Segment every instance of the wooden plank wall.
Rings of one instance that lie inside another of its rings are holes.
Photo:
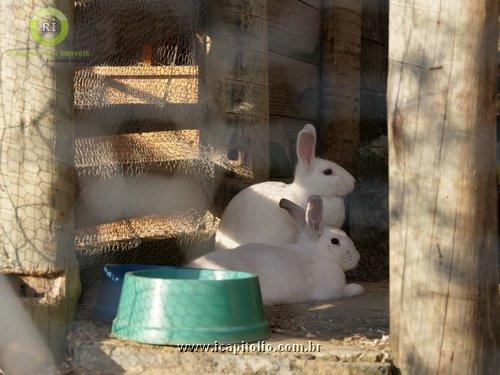
[[[297,133],[304,124],[309,123],[319,125],[320,48],[321,26],[321,0],[268,0],[269,73],[270,171],[270,178],[286,179],[293,176],[293,167],[296,161],[295,146]]]

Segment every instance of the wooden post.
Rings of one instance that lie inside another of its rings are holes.
[[[54,47],[42,47],[30,34],[30,20],[36,11],[47,6],[55,7],[64,13],[68,20],[71,33],[73,9],[72,2],[44,1],[42,5],[29,1],[5,0],[0,8],[0,16],[10,24],[0,31],[1,66],[0,71],[0,158],[0,206],[2,211],[0,217],[0,273],[5,274],[18,298],[26,308],[56,360],[64,358],[66,336],[73,320],[79,291],[78,267],[74,250],[73,213],[74,180],[73,173],[73,73],[72,64],[67,62],[47,62],[49,56],[40,54],[54,51]],[[32,366],[38,359],[30,356],[30,347],[25,345],[31,338],[21,336],[27,331],[10,326],[11,322],[3,320],[0,324],[0,348],[3,358],[12,360],[19,356],[21,369],[24,364]],[[4,300],[0,306],[6,313],[15,306]],[[57,49],[69,49],[69,36]],[[22,313],[11,312],[17,316]]]
[[[493,374],[496,370],[496,346],[493,325],[497,294],[496,279],[497,256],[496,251],[497,232],[495,170],[495,70],[497,2],[493,0],[431,1],[395,0],[390,2],[388,109],[390,161],[390,301],[391,337],[396,366],[405,374]]]
[[[358,161],[359,145],[359,110],[360,88],[360,69],[362,21],[361,17],[362,13],[361,0],[325,0],[323,4],[321,78],[321,130],[324,141],[324,154],[326,158],[337,162],[348,169],[351,173],[355,173]]]
[[[267,22],[267,0],[256,0],[246,1],[228,0],[226,1],[210,1],[210,25],[208,29],[207,44],[206,79],[208,114],[208,137],[206,141],[215,148],[219,164],[237,177],[249,178],[254,182],[266,180],[269,175],[269,116]]]

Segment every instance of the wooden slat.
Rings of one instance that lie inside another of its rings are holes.
[[[100,167],[111,165],[117,165],[137,163],[151,163],[198,158],[200,154],[199,143],[199,131],[195,130],[180,130],[178,131],[152,132],[147,133],[125,134],[101,137],[83,138],[75,139],[75,165],[77,168]]]
[[[75,137],[79,138],[112,135],[119,134],[174,130],[181,129],[197,129],[202,127],[206,110],[205,106],[201,103],[193,104],[171,104],[165,103],[160,107],[155,105],[135,104],[119,104],[102,107],[83,108],[75,110]]]
[[[269,110],[270,114],[316,121],[319,116],[319,70],[317,66],[273,53],[269,53],[269,58],[270,80],[269,84],[270,88],[269,97]]]
[[[244,82],[232,79],[222,80],[219,86],[219,92],[215,102],[220,111],[224,116],[228,114],[230,115],[247,116],[267,122],[268,112],[268,103],[267,99],[268,89],[266,85],[258,85],[247,82]]]
[[[248,51],[259,51],[263,53],[267,48],[267,32],[267,0],[254,0],[250,1],[232,0],[226,0],[222,1],[217,1],[210,9],[210,25],[211,33],[209,33],[209,55],[214,52],[213,47],[219,56],[223,45],[218,45],[218,41],[224,41],[223,49],[238,47]]]
[[[322,60],[322,95],[321,120],[323,132],[324,154],[327,159],[334,160],[340,164],[350,172],[355,175],[358,165],[359,145],[359,114],[360,80],[361,31],[362,17],[361,0],[330,0],[325,2],[325,9],[323,13],[323,34],[324,38]]]
[[[274,0],[270,0],[268,4],[269,46],[269,51],[273,52],[318,65],[320,61],[320,42],[321,12],[317,9],[297,0],[288,0],[284,1]]]
[[[164,103],[185,104],[196,104],[198,100],[198,66],[99,66],[76,70],[75,75],[75,104],[76,108],[109,106],[115,104],[153,104],[160,105]]]
[[[233,80],[242,82],[242,83],[255,85],[263,87],[267,87],[268,81],[267,58],[267,53],[264,53],[250,49],[242,49],[237,46],[233,46],[220,49],[216,73],[222,77],[229,77]],[[238,69],[235,69],[234,64],[236,60],[238,64]]]
[[[268,41],[267,0],[242,1],[238,0],[210,1],[209,12],[208,53],[206,63],[206,99],[208,103],[208,121],[202,134],[203,140],[214,148],[217,164],[225,168],[225,173],[251,178],[256,182],[268,179],[269,168],[268,145],[268,105]]]
[[[130,76],[143,76],[147,77],[156,76],[164,76],[168,77],[177,76],[198,76],[198,66],[184,65],[186,66],[98,66],[76,69],[75,73],[77,77],[82,75],[89,74],[112,77],[121,76],[129,77]]]
[[[167,239],[185,235],[193,235],[208,231],[214,231],[217,224],[217,219],[208,211],[201,215],[193,210],[186,213],[177,213],[164,216],[149,216],[117,221],[112,223],[101,224],[94,227],[87,228],[76,231],[75,242],[77,250],[81,251],[87,249],[103,248],[123,245],[134,241]]]
[[[323,9],[322,8],[322,1],[320,0],[300,0],[301,2],[306,4],[319,10]]]
[[[270,118],[270,174],[271,178],[289,178],[293,177],[295,164],[297,160],[296,151],[296,145],[297,135],[301,128],[306,124],[305,120],[272,115]]]

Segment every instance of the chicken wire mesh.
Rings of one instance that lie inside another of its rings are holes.
[[[75,4],[75,43],[77,50],[88,51],[88,57],[76,67],[74,85],[77,128],[77,136],[86,136],[144,131],[189,128],[201,123],[204,113],[200,88],[203,82],[203,70],[205,51],[205,33],[207,18],[206,3],[202,0],[127,0],[123,1],[77,0]]]
[[[201,143],[206,109],[203,101],[204,58],[207,14],[205,1],[199,0],[105,0],[75,0],[75,49],[88,51],[86,58],[76,65],[74,79],[74,98],[76,133],[75,148],[75,164],[77,172],[76,236],[75,243],[80,264],[83,292],[88,294],[98,283],[104,263],[179,264],[208,249],[218,221],[213,214],[214,170],[212,148]]]
[[[180,264],[211,248],[211,241],[217,222],[212,210],[214,184],[214,170],[212,150],[201,142],[205,111],[203,91],[206,10],[204,1],[76,1],[75,49],[89,51],[89,57],[77,64],[74,82],[74,102],[76,126],[75,158],[78,186],[75,243],[79,259],[84,294],[93,291],[105,263],[135,263]],[[21,64],[12,67],[10,60],[2,60],[3,69],[12,69],[12,80],[3,81],[5,109],[14,108],[14,113],[5,113],[13,127],[5,130],[4,135],[13,138],[3,152],[9,163],[2,165],[3,171],[10,170],[16,179],[2,184],[2,200],[15,206],[15,214],[24,220],[23,226],[3,225],[7,245],[26,258],[6,257],[8,269],[18,271],[17,264],[35,263],[32,258],[47,257],[49,265],[57,254],[47,246],[54,238],[40,236],[37,232],[56,234],[58,247],[72,249],[72,231],[56,223],[72,226],[72,215],[62,216],[53,208],[64,204],[59,197],[73,194],[64,184],[71,185],[71,159],[54,166],[50,159],[54,156],[54,140],[70,144],[73,134],[71,127],[54,128],[53,123],[61,124],[46,115],[52,111],[50,97],[43,95],[54,87],[50,65],[29,66],[31,79],[21,82],[26,67]],[[28,124],[18,111],[21,102],[26,103],[33,115],[33,121]],[[62,257],[58,261],[64,266],[73,260]],[[40,269],[21,268],[21,272],[35,272]],[[73,103],[63,111],[65,116],[69,114]],[[29,20],[30,11],[21,17]],[[20,135],[24,135],[23,144],[19,145]],[[59,144],[55,156],[60,157]],[[44,189],[41,194],[38,188],[40,184]]]
[[[202,143],[206,112],[204,81],[206,47],[207,3],[201,0],[152,0],[132,1],[75,0],[74,49],[89,52],[87,57],[76,64],[74,76],[75,140],[75,163],[77,170],[76,244],[81,265],[84,290],[95,280],[94,273],[106,262],[179,263],[186,249],[200,249],[197,244],[208,242],[218,222],[213,214],[214,170],[212,149]],[[169,224],[168,220],[177,220],[175,231]]]

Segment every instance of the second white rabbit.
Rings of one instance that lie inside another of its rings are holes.
[[[296,303],[364,294],[364,289],[360,284],[346,284],[344,271],[352,269],[357,265],[360,256],[350,238],[341,230],[324,225],[322,221],[322,199],[318,196],[311,196],[308,200],[306,212],[300,207],[284,198],[280,202],[280,206],[286,210],[302,229],[297,243],[280,247],[266,245],[256,243],[246,244],[230,251],[220,250],[205,255],[191,262],[187,267],[244,271],[258,274],[260,282],[264,304],[268,305],[284,303]]]

